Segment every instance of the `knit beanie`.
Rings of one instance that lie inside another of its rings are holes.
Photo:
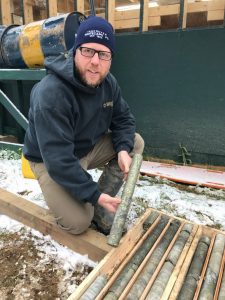
[[[94,16],[89,16],[88,18],[81,22],[80,26],[79,27],[75,36],[75,41],[74,50],[78,48],[80,46],[85,43],[96,43],[101,44],[109,48],[114,54],[115,50],[115,42],[114,31],[112,26],[109,22],[104,19],[100,17]]]

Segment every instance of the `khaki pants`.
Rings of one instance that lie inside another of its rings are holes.
[[[63,229],[73,234],[79,234],[85,231],[90,225],[94,215],[94,207],[89,203],[83,203],[83,202],[73,198],[66,190],[54,181],[49,175],[43,163],[38,163],[30,162],[30,166],[38,181],[47,204],[51,212],[54,216],[58,225]],[[114,158],[116,154],[113,148],[110,132],[108,133],[96,144],[92,151],[80,160],[81,167],[86,170],[100,167],[105,165],[109,161]],[[136,153],[143,153],[144,142],[139,134],[135,134],[135,139],[134,148],[131,154],[131,156]]]

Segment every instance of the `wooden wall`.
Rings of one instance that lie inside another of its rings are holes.
[[[140,14],[141,16],[141,30],[146,31],[153,29],[176,28],[180,26],[183,28],[189,27],[222,24],[224,20],[224,14],[225,0],[210,0],[206,1],[196,0],[142,0],[143,6],[143,14],[141,14],[140,1],[134,0],[95,0],[95,5],[96,13],[104,17],[108,15],[108,19],[113,25],[117,31],[138,31],[140,26]],[[7,25],[14,24],[24,24],[54,16],[60,13],[72,12],[76,9],[86,15],[90,15],[89,0],[7,0],[0,0],[1,16],[1,24]],[[105,11],[105,7],[108,7],[108,12]],[[106,6],[106,1],[109,3]]]

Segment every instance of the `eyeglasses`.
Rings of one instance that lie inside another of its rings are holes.
[[[85,47],[79,47],[79,51],[80,50],[82,55],[86,57],[92,58],[95,54],[96,52],[98,55],[99,59],[103,60],[108,61],[112,59],[112,53],[107,51],[99,51],[91,48]]]

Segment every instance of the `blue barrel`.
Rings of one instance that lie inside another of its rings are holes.
[[[55,56],[67,51],[73,47],[75,39],[75,34],[80,24],[86,17],[82,14],[78,12],[73,12],[71,13],[65,14],[55,17],[21,26],[17,25],[4,26],[0,26],[0,67],[9,68],[17,68],[38,67],[43,66],[45,57],[50,56]]]
[[[62,15],[55,17],[50,18],[46,20],[43,24],[40,36],[42,50],[45,57],[50,56],[58,55],[60,53],[65,52],[73,47],[75,39],[75,34],[81,22],[85,19],[84,15],[78,12],[74,12]]]
[[[1,40],[5,30],[7,27],[4,25],[0,25],[0,46],[1,44]],[[5,66],[1,51],[1,46],[0,48],[0,67],[4,67]]]
[[[3,62],[5,66],[5,67],[18,68],[25,68],[26,66],[20,51],[19,42],[20,34],[23,28],[23,26],[13,25],[9,25],[3,32],[1,38],[1,54]]]

